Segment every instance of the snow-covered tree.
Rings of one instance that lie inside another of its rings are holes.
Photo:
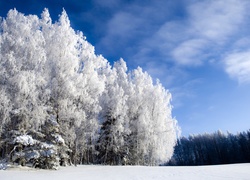
[[[98,148],[99,152],[98,159],[100,163],[109,164],[125,164],[126,158],[128,151],[128,145],[127,138],[130,132],[129,127],[129,123],[127,113],[128,108],[127,105],[128,94],[127,93],[128,84],[127,69],[125,61],[121,59],[121,60],[115,63],[111,73],[109,74],[108,79],[106,85],[106,90],[102,97],[102,118],[103,120],[98,143]]]
[[[101,56],[96,56],[94,53],[94,48],[89,43],[82,39],[80,51],[80,62],[79,73],[78,77],[74,80],[77,90],[74,94],[74,102],[76,109],[74,112],[76,116],[75,129],[76,136],[75,143],[75,155],[79,157],[79,163],[89,163],[95,161],[96,152],[95,145],[98,139],[98,132],[100,128],[99,121],[99,117],[101,109],[100,98],[105,88],[105,84],[106,80],[105,76],[102,71],[109,70],[110,67],[106,59]]]
[[[32,125],[42,123],[44,116],[43,109],[38,99],[39,94],[44,82],[42,77],[42,73],[39,69],[44,60],[42,56],[44,54],[42,45],[43,41],[40,31],[36,31],[39,29],[39,21],[37,16],[29,16],[27,17],[20,13],[15,10],[10,10],[8,14],[6,19],[4,19],[2,23],[1,52],[1,70],[1,81],[3,81],[3,86],[0,87],[7,91],[12,105],[12,110],[22,112],[26,119],[29,119],[29,122],[24,122]]]
[[[112,67],[104,57],[95,54],[94,46],[87,42],[82,32],[76,31],[70,26],[70,21],[64,9],[57,22],[52,22],[48,9],[43,10],[40,18],[34,14],[26,16],[14,9],[9,11],[6,18],[2,18],[0,22],[0,132],[1,136],[0,151],[2,158],[6,158],[10,161],[22,164],[32,164],[37,167],[44,168],[56,168],[60,165],[90,163],[117,164],[132,164],[153,165],[158,164],[169,159],[172,154],[174,144],[176,140],[175,133],[176,124],[171,115],[170,94],[159,82],[154,83],[151,77],[140,68],[129,72],[124,60],[120,60]]]
[[[144,73],[140,67],[131,73],[131,80],[134,85],[134,93],[131,97],[129,104],[130,125],[131,133],[130,137],[131,147],[131,156],[130,156],[132,164],[138,164],[153,165],[161,163],[167,160],[172,157],[173,151],[173,147],[176,142],[176,120],[173,119],[171,115],[171,109],[170,102],[171,96],[169,92],[165,90],[159,82],[154,85],[151,77],[145,72]]]

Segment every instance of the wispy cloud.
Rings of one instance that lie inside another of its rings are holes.
[[[226,71],[232,78],[236,78],[241,83],[250,83],[250,49],[249,51],[232,53],[226,57],[225,56],[224,62],[226,70]]]
[[[184,19],[171,22],[166,22],[160,29],[156,34],[157,39],[166,40],[162,43],[170,46],[165,46],[166,49],[161,49],[163,56],[167,51],[171,56],[171,60],[175,61],[177,64],[184,65],[189,65],[193,66],[200,65],[209,60],[210,56],[216,55],[218,49],[222,49],[229,44],[226,43],[231,43],[231,40],[235,38],[241,30],[238,27],[244,25],[247,11],[249,6],[245,1],[237,1],[231,0],[227,1],[223,0],[216,1],[198,1],[186,7],[187,14]],[[161,45],[161,42],[159,41],[157,42]]]
[[[164,22],[166,17],[170,14],[166,9],[172,3],[164,1],[157,1],[151,2],[147,1],[143,2],[139,1],[133,1],[121,5],[115,13],[113,14],[104,27],[98,27],[100,31],[104,31],[103,36],[97,44],[96,43],[97,48],[104,50],[109,54],[116,57],[121,56],[125,58],[130,57],[140,52],[144,53],[148,51],[149,46],[143,45],[146,40],[151,38],[158,29]],[[139,65],[139,63],[133,58],[131,59],[124,59],[127,61],[132,61]],[[122,49],[122,51],[117,52],[117,49]],[[120,47],[118,48],[109,48],[111,47]]]
[[[101,26],[97,26],[97,31],[103,31],[100,41],[96,43],[97,48],[117,59],[123,56],[129,64],[140,65],[146,70],[154,72],[155,76],[162,79],[164,74],[162,72],[171,68],[196,67],[211,63],[219,65],[231,76],[242,82],[246,82],[243,78],[243,74],[249,73],[245,69],[243,73],[237,73],[229,68],[233,61],[232,58],[236,58],[235,49],[245,54],[249,50],[245,48],[250,46],[250,33],[248,32],[249,26],[247,23],[250,19],[249,13],[250,3],[248,0],[218,0],[214,1],[206,0],[201,1],[195,0],[191,3],[184,1],[166,2],[162,0],[152,2],[146,1],[143,3],[140,1],[136,1],[125,3],[109,0],[107,4],[99,0],[95,0],[95,5],[107,8],[107,10],[112,9],[113,13],[105,23],[101,23]],[[156,70],[155,63],[159,66],[161,70]],[[241,70],[244,63],[237,69]]]
[[[225,71],[231,78],[236,80],[241,84],[250,84],[250,48],[249,50],[250,44],[250,34],[244,34],[244,37],[236,40],[232,45],[232,46],[231,50],[227,51],[223,57],[223,64]]]
[[[204,49],[207,43],[205,40],[201,39],[192,39],[183,42],[180,44],[174,49],[172,51],[171,55],[172,55],[174,60],[177,60],[177,63],[183,65],[190,65],[195,66],[193,65],[198,65],[202,64],[202,61],[206,55]]]
[[[215,1],[198,1],[192,5],[189,6],[188,9],[190,27],[195,36],[200,36],[206,39],[219,42],[228,39],[230,35],[231,35],[240,28],[237,27],[244,22],[244,16],[248,10],[247,1],[243,0],[219,0]]]

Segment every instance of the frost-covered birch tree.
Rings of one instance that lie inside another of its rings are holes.
[[[140,67],[131,72],[131,80],[133,83],[133,93],[130,97],[129,108],[130,123],[130,127],[131,133],[129,137],[130,146],[130,160],[132,164],[136,164],[153,165],[161,163],[167,160],[172,156],[173,152],[173,148],[175,144],[176,140],[176,121],[172,118],[171,114],[171,110],[170,101],[171,97],[170,93],[163,88],[161,84],[157,81],[155,86],[151,77],[145,71],[144,73]]]

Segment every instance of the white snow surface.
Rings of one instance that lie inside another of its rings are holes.
[[[58,170],[41,170],[33,169],[25,167],[9,168],[8,170],[0,170],[0,180],[12,180],[16,179],[21,180],[33,179],[40,180],[53,180],[57,179],[64,180],[74,179],[97,180],[148,180],[152,179],[159,180],[192,180],[239,180],[250,180],[250,163],[247,164],[220,165],[212,166],[182,166],[177,167],[171,166],[154,167],[138,166],[107,166],[85,165],[74,167],[75,166],[67,167],[63,167]]]

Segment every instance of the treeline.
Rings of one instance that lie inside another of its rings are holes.
[[[220,164],[241,163],[245,163],[250,162],[250,129],[246,132],[242,132],[235,135],[230,133],[225,134],[220,131],[210,134],[191,135],[187,138],[183,137],[178,140],[175,149],[174,154],[172,158],[167,165],[177,165],[181,166],[186,165],[213,165]]]
[[[94,47],[87,42],[82,32],[73,30],[65,10],[59,17],[59,20],[53,23],[48,10],[46,8],[40,18],[34,14],[26,16],[14,9],[10,10],[6,18],[0,18],[0,147],[0,158],[12,163],[17,163],[23,165],[30,165],[41,168],[56,168],[60,165],[75,164],[90,164],[94,163],[116,165],[156,165],[171,158],[176,140],[176,121],[171,114],[172,108],[170,103],[171,95],[158,81],[154,82],[150,76],[140,68],[128,71],[125,61],[121,59],[112,66],[104,57],[95,54]]]

